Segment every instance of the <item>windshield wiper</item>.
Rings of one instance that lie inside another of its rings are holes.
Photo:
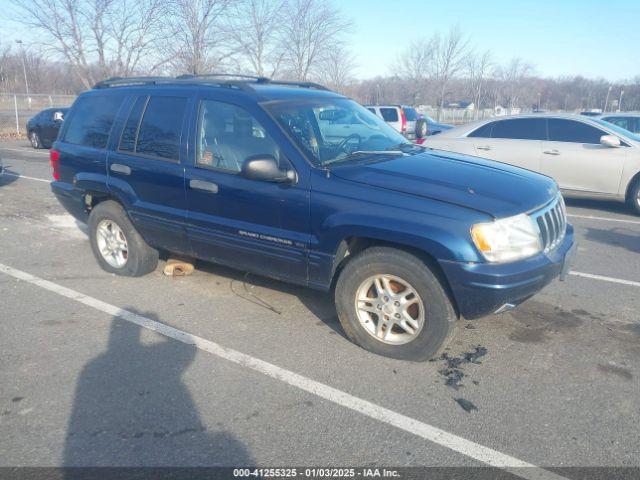
[[[402,156],[405,152],[398,150],[373,150],[371,151],[355,151],[350,153],[343,157],[337,157],[322,163],[323,167],[334,163],[345,161],[353,160],[360,157],[373,155],[394,156]]]
[[[391,150],[399,150],[403,152],[404,153],[409,153],[415,149],[416,148],[418,148],[425,151],[426,147],[425,146],[408,142],[403,142],[401,143],[396,145],[388,148]]]

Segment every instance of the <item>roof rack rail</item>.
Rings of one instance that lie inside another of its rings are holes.
[[[292,86],[297,86],[302,88],[306,88],[322,90],[330,90],[330,89],[320,84],[314,82],[300,81],[271,80],[266,83],[277,85]]]
[[[113,86],[146,85],[169,81],[172,79],[170,77],[152,76],[135,76],[131,77],[113,77],[100,81],[93,86],[94,89],[108,88]]]
[[[270,81],[267,77],[257,76],[243,74],[223,73],[208,73],[206,74],[184,74],[176,77],[176,79],[181,80],[185,80],[203,78],[234,78],[252,80],[256,81],[258,83],[266,83]]]
[[[266,84],[296,86],[303,88],[310,88],[322,90],[330,90],[326,87],[315,82],[296,81],[275,80],[267,77],[242,74],[228,73],[209,73],[205,74],[184,74],[175,78],[181,80],[204,78],[237,78],[241,80],[235,81],[231,80],[228,82],[236,84],[248,80],[253,80],[255,83]]]
[[[208,74],[184,74],[176,77],[154,76],[113,77],[100,81],[93,86],[94,89],[101,89],[120,86],[129,86],[152,85],[163,83],[182,82],[192,80],[196,81],[198,80],[211,79],[220,86],[225,87],[238,88],[244,90],[251,90],[251,84],[263,84],[289,86],[321,90],[330,90],[326,87],[315,82],[297,81],[275,80],[264,77],[241,74],[221,73],[210,73]]]

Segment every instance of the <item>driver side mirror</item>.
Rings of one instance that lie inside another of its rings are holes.
[[[603,135],[600,139],[600,144],[606,147],[612,148],[616,148],[621,146],[621,144],[620,140],[617,136],[613,135]]]
[[[256,156],[248,157],[243,163],[241,170],[241,174],[246,178],[254,180],[282,183],[295,183],[297,179],[296,172],[291,169],[281,170],[276,159],[271,155],[258,155]]]

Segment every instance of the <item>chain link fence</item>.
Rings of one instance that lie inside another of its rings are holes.
[[[54,107],[66,107],[71,105],[77,96],[73,95],[21,94],[7,93],[0,93],[0,136],[5,137],[26,137],[26,121],[44,109]]]
[[[444,108],[441,112],[439,121],[446,124],[459,125],[468,123],[473,121],[485,119],[498,116],[523,113],[530,113],[530,109],[526,111],[519,108],[515,108],[510,110],[499,107],[495,109],[490,108],[477,110],[460,108]],[[418,111],[436,120],[438,115],[437,108],[431,107],[417,107]]]

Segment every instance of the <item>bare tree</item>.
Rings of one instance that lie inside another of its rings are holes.
[[[394,74],[405,80],[409,95],[410,103],[415,105],[425,100],[426,80],[431,74],[433,69],[435,46],[435,37],[430,38],[421,38],[413,40],[405,50],[401,54],[393,67]]]
[[[232,0],[172,0],[172,6],[168,20],[171,27],[172,36],[167,48],[167,54],[174,69],[180,73],[200,74],[220,69],[222,64],[231,54],[227,47],[227,37],[225,33],[226,17]]]
[[[493,68],[492,54],[488,50],[482,53],[472,52],[468,54],[466,61],[466,71],[468,78],[470,95],[475,107],[474,114],[474,118],[477,118],[478,111],[483,106],[486,93],[487,84],[487,80],[491,73]]]
[[[434,37],[429,39],[425,38],[414,39],[409,45],[400,55],[397,62],[393,68],[394,72],[404,78],[415,81],[419,81],[423,80],[429,76],[433,68],[434,54]]]
[[[441,114],[450,81],[463,69],[468,45],[468,41],[458,26],[450,29],[446,35],[442,36],[436,34],[433,39],[433,66],[432,77],[439,89],[438,108],[437,116],[439,120]]]
[[[324,57],[322,64],[322,73],[318,76],[321,81],[334,90],[346,93],[347,88],[353,79],[354,71],[356,67],[356,62],[355,57],[344,45],[338,45],[329,51]]]
[[[272,77],[277,74],[284,55],[279,40],[279,36],[283,21],[282,17],[285,5],[284,0],[245,0],[235,2],[231,11],[231,22],[229,30],[229,35],[235,46],[241,60],[246,63],[251,72],[261,77]]]
[[[152,71],[166,60],[158,56],[159,42],[167,39],[167,34],[164,28],[165,24],[165,18],[168,12],[166,0],[103,0],[96,0],[113,2],[105,19],[107,33],[113,46],[110,50],[113,54],[104,76],[129,76],[142,69],[146,72]]]
[[[351,29],[351,22],[343,18],[339,11],[333,5],[322,0],[288,0],[284,13],[280,44],[284,53],[283,60],[291,76],[298,80],[307,81],[324,59],[324,55],[344,42],[344,34]]]
[[[164,0],[11,0],[18,10],[16,20],[40,32],[38,43],[47,49],[58,54],[67,61],[86,89],[90,87],[99,77],[127,75],[139,68],[143,54],[156,39],[164,12]]]
[[[501,89],[503,98],[509,111],[513,109],[518,105],[520,98],[525,90],[525,79],[533,73],[533,66],[519,58],[513,58],[506,66],[499,69],[497,73],[498,78],[502,81]]]

